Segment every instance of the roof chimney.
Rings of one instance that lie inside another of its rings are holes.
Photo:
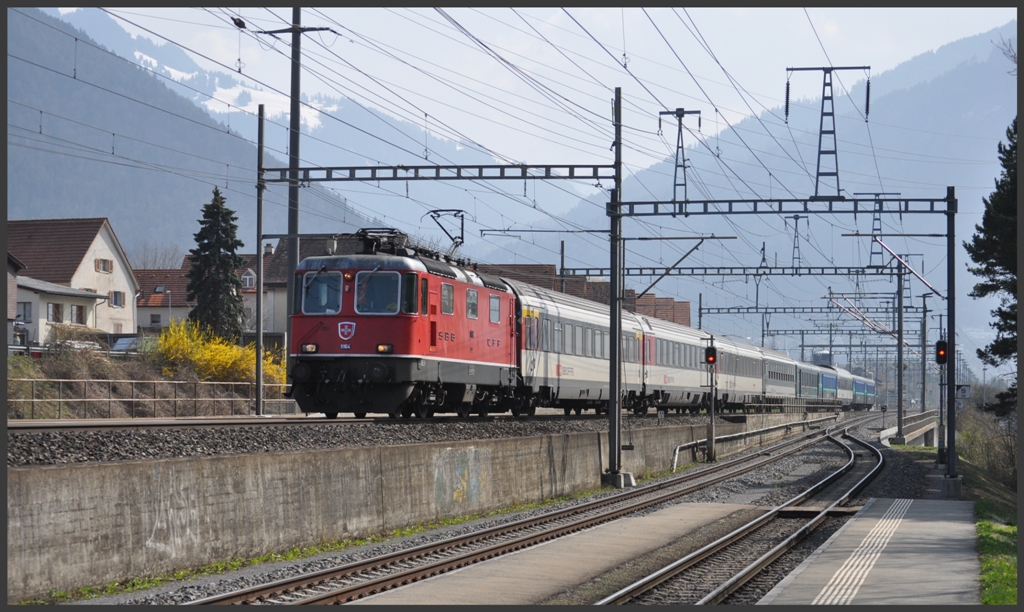
[[[272,243],[266,243],[265,246],[264,254],[267,255],[273,255],[274,253],[274,247]]]

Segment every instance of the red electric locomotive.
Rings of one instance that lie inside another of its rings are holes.
[[[360,417],[373,412],[425,418],[436,412],[455,412],[462,416],[508,410],[515,401],[518,352],[515,345],[515,296],[500,279],[446,262],[442,255],[428,256],[385,239],[366,239],[364,253],[305,258],[295,276],[290,353],[294,359],[291,396],[305,413],[323,413],[330,419],[345,411]]]

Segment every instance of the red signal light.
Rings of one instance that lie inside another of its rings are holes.
[[[706,364],[712,364],[716,363],[717,359],[717,350],[715,346],[710,346],[705,348],[704,360]]]

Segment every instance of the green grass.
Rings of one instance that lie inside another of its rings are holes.
[[[975,501],[976,532],[978,537],[977,548],[980,565],[981,603],[988,605],[1017,605],[1017,493],[1001,483],[980,467],[960,457],[957,462],[957,471],[962,477],[962,498]],[[935,447],[903,446],[893,445],[892,449],[911,454],[920,461],[935,461],[936,451]]]
[[[979,560],[981,564],[981,602],[987,605],[1017,605],[1017,526],[979,519],[977,526]]]
[[[969,494],[975,501],[976,530],[978,537],[978,554],[981,567],[981,602],[987,605],[1017,605],[1017,508],[1015,492],[992,479],[978,467],[962,459],[958,464]]]

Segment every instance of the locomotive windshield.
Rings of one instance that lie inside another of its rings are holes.
[[[356,311],[361,314],[394,314],[398,312],[400,275],[395,272],[375,270],[357,273]]]
[[[303,281],[302,304],[302,311],[307,314],[335,314],[340,311],[341,287],[341,273],[319,271],[314,273],[307,273]]]

